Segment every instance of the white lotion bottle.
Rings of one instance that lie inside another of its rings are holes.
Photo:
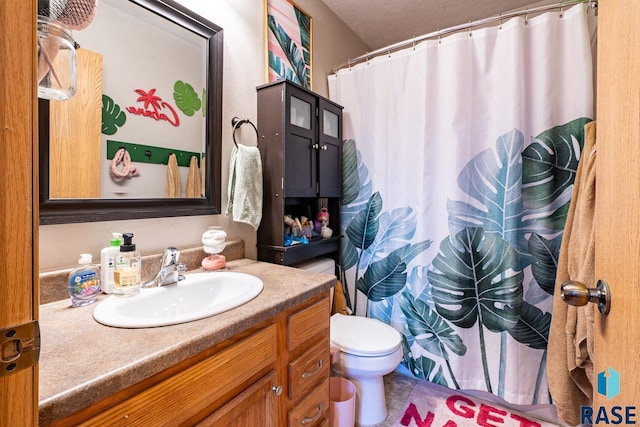
[[[113,232],[110,242],[110,246],[103,248],[100,253],[101,265],[101,289],[103,293],[110,294],[114,293],[114,283],[115,261],[120,250],[120,246],[122,242],[122,234]]]

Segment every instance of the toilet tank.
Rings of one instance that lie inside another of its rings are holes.
[[[299,268],[308,271],[316,273],[320,273],[327,274],[335,276],[335,260],[328,258],[319,257],[311,260],[296,264],[295,264],[290,267]],[[333,300],[334,288],[330,288],[330,307],[333,307]]]
[[[317,273],[322,273],[326,274],[335,275],[335,261],[332,259],[319,257],[311,260],[296,264],[292,265],[292,267],[299,268],[309,271]]]

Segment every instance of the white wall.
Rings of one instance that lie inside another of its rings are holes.
[[[217,0],[212,2],[199,0],[177,0],[224,29],[223,137],[222,156],[222,207],[224,212],[227,204],[228,163],[232,146],[231,121],[232,117],[248,118],[256,123],[256,86],[266,83],[264,4],[263,0]],[[218,215],[56,225],[40,226],[39,231],[40,271],[70,266],[76,263],[79,253],[89,252],[97,259],[101,248],[107,245],[112,231],[133,232],[138,249],[143,255],[160,252],[167,246],[192,247],[200,245],[201,234],[211,225],[221,225],[231,239],[244,239],[246,247],[246,257],[257,258],[255,231],[248,225],[233,222],[225,215]],[[312,17],[313,90],[324,96],[328,95],[326,76],[334,66],[369,50],[320,0],[299,0],[295,3]],[[245,125],[236,136],[248,144],[254,143],[255,133]]]

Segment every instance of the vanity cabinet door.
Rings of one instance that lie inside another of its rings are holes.
[[[196,425],[200,427],[218,426],[223,427],[277,427],[278,416],[277,407],[278,392],[277,375],[275,371],[270,372],[210,416]]]

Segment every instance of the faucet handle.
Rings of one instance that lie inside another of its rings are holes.
[[[180,250],[175,247],[167,247],[165,250],[163,255],[161,268],[171,265],[178,265],[178,260],[180,256]]]
[[[182,273],[186,271],[186,264],[182,263],[178,263],[176,267],[176,271],[178,272],[178,281],[180,281],[185,279],[185,277]]]

